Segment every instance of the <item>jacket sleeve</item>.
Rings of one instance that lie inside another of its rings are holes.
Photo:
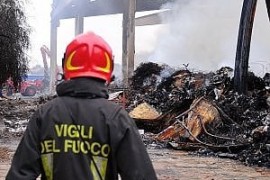
[[[137,127],[133,119],[130,118],[127,113],[122,111],[119,116],[122,126],[121,128],[124,128],[123,134],[124,134],[122,139],[117,149],[116,157],[117,159],[118,170],[122,179],[123,180],[156,180],[157,178],[152,163],[148,154],[145,146],[138,131]]]
[[[18,146],[13,158],[11,166],[6,177],[6,180],[31,180],[35,179],[40,175],[41,171],[40,149],[39,137],[39,132],[38,119],[37,112],[35,112],[28,124],[28,126]]]

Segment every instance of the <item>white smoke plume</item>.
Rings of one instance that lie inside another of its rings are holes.
[[[172,4],[172,13],[168,16],[162,18],[166,25],[162,26],[163,30],[158,32],[156,35],[156,39],[153,45],[153,52],[143,52],[148,55],[148,60],[154,62],[162,62],[174,66],[183,67],[183,64],[189,64],[188,68],[204,71],[209,71],[216,70],[223,66],[229,66],[233,68],[235,59],[239,24],[243,1],[237,0],[179,0]],[[264,72],[270,70],[270,25],[266,10],[265,1],[258,1],[254,24],[250,53],[250,67],[258,70],[258,72],[262,72],[262,67]]]

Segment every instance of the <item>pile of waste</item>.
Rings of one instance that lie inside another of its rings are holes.
[[[49,96],[45,97],[40,96],[39,98],[13,99],[2,99],[0,102],[1,109],[0,113],[0,117],[1,121],[0,122],[1,132],[0,137],[8,138],[9,137],[19,137],[23,134],[27,127],[30,118],[39,106],[39,105],[43,104],[54,97]]]
[[[249,165],[256,165],[270,167],[270,77],[268,72],[263,78],[257,77],[250,71],[248,75],[248,91],[247,95],[239,94],[233,91],[233,79],[232,77],[233,69],[229,67],[223,67],[215,72],[204,73],[200,72],[192,72],[186,67],[182,69],[172,69],[166,65],[162,65],[151,63],[143,63],[135,70],[134,75],[131,79],[131,87],[127,95],[127,102],[126,107],[129,112],[131,117],[136,121],[137,126],[150,134],[151,139],[144,139],[149,143],[164,144],[175,149],[186,150],[201,154],[238,159]]]
[[[133,76],[130,80],[130,84],[129,88],[121,88],[121,85],[114,87],[110,87],[110,95],[108,99],[124,106],[136,123],[142,136],[143,140],[147,146],[163,148],[171,148],[188,151],[192,154],[211,155],[226,158],[232,158],[243,162],[248,165],[254,165],[266,167],[270,167],[270,74],[267,72],[263,78],[257,76],[251,72],[248,73],[248,93],[244,95],[236,93],[233,88],[233,69],[229,67],[223,67],[214,72],[201,72],[188,69],[188,65],[178,69],[164,64],[158,64],[149,62],[140,64],[136,69]],[[0,113],[0,125],[5,127],[1,132],[0,137],[13,136],[21,136],[26,129],[29,119],[37,108],[42,104],[52,99],[54,97],[40,97],[36,99],[24,99],[4,100],[0,101],[1,108]]]

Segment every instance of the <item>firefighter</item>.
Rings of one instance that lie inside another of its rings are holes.
[[[8,90],[7,92],[8,87],[6,85],[5,83],[5,85],[1,85],[0,88],[0,100],[7,100],[11,99],[8,95]]]
[[[134,121],[122,107],[112,102],[108,101],[108,91],[107,86],[111,80],[113,68],[113,57],[111,48],[101,37],[92,32],[88,32],[77,36],[66,48],[62,64],[64,81],[57,85],[56,90],[58,96],[40,107],[34,114],[30,120],[26,131],[14,155],[6,180],[36,179],[41,174],[42,179],[55,180],[83,180],[87,179],[91,180],[112,180],[116,179],[120,176],[122,180],[155,180],[157,179],[153,166]]]

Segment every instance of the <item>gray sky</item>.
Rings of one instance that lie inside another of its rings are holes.
[[[189,63],[189,67],[198,70],[206,71],[215,70],[223,65],[234,67],[235,54],[242,3],[242,0],[178,0],[174,6],[172,16],[166,17],[162,17],[167,24],[141,27],[136,27],[136,39],[135,64],[145,61],[151,61],[170,64],[169,65],[184,67],[182,64]],[[268,19],[265,5],[265,1],[260,0],[258,3],[255,19],[251,46],[250,59],[250,66],[257,71],[260,75],[270,70],[270,24]],[[34,3],[28,7],[30,24],[34,29],[31,37],[32,43],[32,49],[29,54],[32,58],[30,65],[42,64],[41,54],[39,48],[44,44],[49,47],[50,35],[50,22],[51,0],[39,1],[41,0],[30,0]],[[121,63],[122,51],[122,15],[118,15],[102,16],[85,18],[85,27],[84,31],[92,30],[101,35],[113,48],[117,64]],[[60,63],[66,44],[74,37],[74,19],[62,20],[58,29],[58,63]],[[144,13],[136,13],[136,16],[140,16]]]

